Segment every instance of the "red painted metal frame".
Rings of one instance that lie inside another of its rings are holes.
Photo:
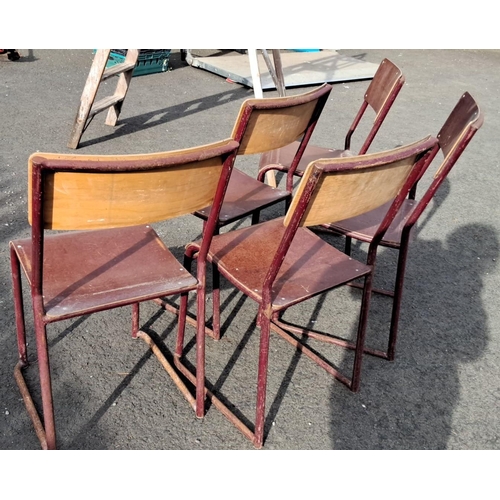
[[[391,88],[389,93],[385,96],[384,103],[376,117],[368,135],[357,154],[360,155],[365,154],[368,150],[392,106],[402,88],[403,88],[405,81],[404,74],[400,73],[393,87]],[[377,85],[376,74],[368,89],[360,109],[346,135],[344,149],[349,151],[351,148],[351,139],[365,112],[369,105],[367,98],[367,96],[371,89],[370,87]],[[389,60],[384,59],[379,67],[381,69],[384,64],[390,64],[394,66]],[[381,88],[380,93],[384,92]]]
[[[178,336],[175,357],[176,366],[196,385],[196,415],[200,418],[204,416],[204,396],[207,395],[218,409],[258,448],[262,448],[264,441],[265,406],[270,334],[273,330],[355,392],[359,390],[362,357],[365,352],[372,352],[364,347],[373,273],[374,269],[377,247],[401,206],[411,187],[428,166],[437,149],[437,140],[429,137],[424,145],[420,144],[420,153],[407,180],[382,221],[370,246],[367,262],[368,270],[364,272],[365,283],[359,321],[352,375],[350,379],[345,376],[319,357],[310,349],[287,332],[288,326],[279,321],[279,312],[273,307],[271,291],[284,260],[305,214],[312,196],[324,172],[344,171],[369,165],[369,159],[361,156],[355,165],[313,166],[313,174],[309,177],[289,223],[285,230],[262,285],[262,296],[257,319],[257,324],[261,331],[259,354],[255,427],[253,432],[212,393],[205,386],[205,362],[203,358],[205,337],[199,329],[196,338],[197,354],[196,379],[182,363],[184,340],[184,321],[179,322]],[[198,255],[199,247],[195,242],[186,246],[184,266],[189,270],[193,261]],[[208,261],[212,261],[214,270],[220,273],[242,292],[248,294],[231,276],[230,271],[218,269],[209,251]],[[187,294],[182,294],[181,299],[180,317],[187,317]],[[214,321],[213,328],[217,338],[220,334],[220,325]],[[198,295],[199,304],[204,304],[203,290]],[[394,153],[388,152],[388,157],[394,161],[398,159]],[[299,333],[314,336],[309,330],[301,329]],[[344,347],[351,347],[349,343],[344,343]],[[315,338],[323,339],[316,334]],[[293,333],[293,328],[288,329]]]
[[[209,152],[198,150],[161,161],[136,160],[117,162],[112,167],[90,160],[49,160],[39,163],[33,162],[32,177],[32,251],[31,292],[42,403],[42,419],[39,415],[22,372],[29,365],[27,349],[20,260],[16,252],[16,241],[10,241],[12,279],[19,361],[14,370],[14,375],[40,443],[43,449],[56,449],[56,435],[50,366],[46,332],[47,325],[53,322],[80,316],[78,313],[58,316],[56,319],[46,316],[43,300],[43,277],[44,231],[43,211],[44,195],[43,187],[45,173],[57,171],[103,172],[125,172],[153,170],[169,166],[192,162],[218,156],[223,159],[223,165],[213,204],[214,209],[204,228],[197,269],[197,284],[192,287],[197,293],[204,290],[206,273],[206,257],[217,223],[218,216],[233,166],[239,144],[235,141],[228,141],[225,145],[215,147],[208,145]],[[94,308],[91,312],[96,312],[126,305],[132,305],[132,338],[141,338],[148,344],[188,401],[193,399],[186,386],[148,335],[139,330],[139,303],[135,302],[112,304]],[[204,322],[198,321],[198,334],[204,337]],[[184,288],[171,292],[171,295],[186,291]],[[199,358],[205,356],[202,349]],[[197,301],[201,309],[203,302]],[[154,296],[146,300],[155,300]]]
[[[394,291],[372,288],[373,292],[393,297],[390,329],[387,350],[374,352],[370,354],[392,361],[395,359],[395,354],[407,259],[412,230],[441,185],[462,154],[473,137],[483,124],[484,116],[476,102],[469,93],[465,92],[461,97],[451,113],[437,136],[441,148],[445,157],[438,167],[432,181],[429,186],[415,205],[399,233],[399,241],[386,241],[382,239],[379,244],[385,247],[398,250],[398,255]],[[346,236],[345,251],[350,256],[352,239],[357,239],[366,243],[371,243],[371,236],[364,237],[359,234],[355,235],[343,226],[328,224],[316,229]],[[419,177],[410,190],[408,200],[415,200]],[[362,289],[362,284],[354,283],[352,285]]]

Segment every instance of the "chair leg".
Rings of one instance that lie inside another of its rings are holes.
[[[28,365],[27,349],[24,314],[24,306],[22,294],[22,286],[20,264],[16,253],[12,247],[11,249],[11,258],[12,280],[14,302],[16,323],[16,329],[19,357],[20,362],[23,367]]]
[[[198,290],[197,300],[198,306],[197,315],[198,319],[198,323],[196,337],[196,418],[203,418],[205,411],[205,334],[204,321],[199,318],[204,318],[205,308],[204,302],[205,300],[205,296],[201,286]]]
[[[203,419],[205,410],[205,308],[206,300],[205,296],[206,284],[206,265],[198,263],[198,272],[197,305],[197,322],[196,345],[196,416]]]
[[[187,313],[188,293],[183,293],[180,298],[180,303],[178,319],[178,329],[176,347],[175,354],[179,359],[182,355],[184,344],[184,340],[186,320]]]
[[[261,448],[263,444],[264,438],[265,410],[265,406],[267,383],[267,378],[270,336],[270,319],[263,314],[260,316],[260,326],[261,332],[259,354],[258,376],[257,385],[257,395],[256,410],[255,431],[254,444],[257,448]]]
[[[37,314],[35,309],[35,327],[39,373],[41,389],[43,416],[43,420],[46,437],[47,449],[56,449],[56,438],[54,414],[52,389],[51,382],[49,359],[46,331],[46,326]]]
[[[259,210],[252,213],[252,217],[251,224],[254,225],[258,224],[260,220],[260,210]]]
[[[220,334],[221,336],[220,327],[220,274],[218,270],[218,266],[214,263],[212,265],[212,306],[213,310],[212,317],[212,322],[213,338],[216,340],[220,340]]]
[[[35,430],[43,449],[56,449],[56,443],[55,428],[49,365],[45,326],[41,320],[37,320],[35,314],[35,326],[39,368],[44,420],[42,424],[26,383],[22,374],[22,369],[28,366],[28,362],[23,298],[22,293],[22,284],[19,259],[11,246],[11,259],[13,291],[15,310],[17,339],[19,355],[19,361],[14,370],[14,376],[29,415],[33,423]]]
[[[351,255],[351,250],[352,238],[348,237],[346,237],[345,242],[345,246],[344,253],[349,256]]]
[[[132,338],[137,338],[139,330],[139,303],[136,303],[132,304]]]
[[[364,345],[365,341],[369,307],[370,304],[373,272],[366,276],[363,289],[363,294],[360,313],[356,343],[353,370],[350,388],[354,393],[359,391],[361,373],[362,359],[364,351]]]
[[[215,340],[220,340],[220,274],[216,264],[212,263],[212,329],[210,332],[209,328],[206,332],[209,336]],[[220,228],[222,227],[219,223],[214,231],[214,236],[220,234]],[[253,225],[253,218],[252,223]]]
[[[178,325],[177,340],[176,345],[175,356],[179,358],[182,356],[184,344],[185,329],[187,317],[188,301],[188,293],[183,293],[180,297],[180,301],[178,317]],[[189,255],[185,254],[183,264],[185,269],[189,272],[191,272],[192,262],[193,258]]]
[[[395,350],[397,339],[399,321],[400,311],[402,300],[403,289],[407,257],[409,245],[409,233],[407,233],[402,235],[398,259],[393,301],[391,322],[389,339],[387,356],[389,361],[393,361],[395,358]]]

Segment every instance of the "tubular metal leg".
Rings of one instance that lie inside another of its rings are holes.
[[[261,331],[259,354],[258,381],[257,382],[257,396],[254,445],[259,448],[262,447],[264,439],[265,407],[267,381],[268,361],[269,353],[270,331],[270,319],[261,315],[260,325]]]
[[[358,331],[356,343],[355,354],[352,378],[350,387],[353,392],[358,392],[359,390],[361,372],[362,360],[364,350],[364,346],[369,307],[370,303],[373,274],[368,274],[365,279],[360,316],[358,327]]]
[[[399,320],[402,298],[406,264],[409,245],[409,233],[402,235],[398,258],[397,269],[393,301],[391,321],[388,349],[387,355],[389,360],[392,361],[395,359],[395,350],[397,339]]]
[[[35,326],[37,349],[39,372],[41,389],[44,427],[46,435],[47,449],[56,449],[56,436],[54,415],[53,400],[50,371],[49,357],[46,333],[46,327],[42,319],[38,319],[35,312]]]
[[[203,419],[205,410],[205,308],[206,304],[205,300],[206,280],[206,265],[200,266],[198,263],[198,270],[197,275],[198,279],[197,298],[197,322],[196,345],[196,416]]]
[[[132,304],[132,338],[137,338],[139,329],[139,303],[134,303],[136,304]]]
[[[221,335],[220,328],[220,274],[218,270],[218,266],[214,263],[212,265],[212,280],[213,284],[212,289],[212,296],[213,316],[212,323],[213,337],[215,340],[219,340]]]

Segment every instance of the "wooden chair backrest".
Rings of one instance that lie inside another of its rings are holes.
[[[484,116],[478,105],[472,96],[466,91],[460,99],[450,114],[437,136],[444,159],[442,164],[436,172],[435,176],[436,178],[452,159],[454,164],[466,145],[464,141],[468,142],[472,136],[482,125],[484,121]]]
[[[379,66],[364,96],[363,102],[348,131],[345,140],[345,149],[351,149],[351,138],[365,113],[366,109],[371,106],[375,113],[375,118],[367,136],[358,152],[358,155],[365,154],[369,148],[405,82],[405,79],[400,69],[389,60],[385,58]]]
[[[433,180],[420,198],[417,205],[407,219],[405,225],[407,227],[412,227],[420,217],[463,152],[474,135],[484,122],[484,117],[482,112],[476,102],[467,91],[461,97],[444,124],[437,136],[440,149],[444,157],[442,162],[435,171]],[[410,196],[415,197],[416,191],[416,184]]]
[[[262,153],[280,148],[292,143],[303,136],[313,120],[318,118],[332,88],[330,84],[325,84],[313,90],[299,95],[283,97],[259,99],[248,99],[242,104],[232,132],[232,137],[240,143],[239,155]]]
[[[283,224],[289,225],[294,212],[302,201],[301,199],[310,178],[319,173],[319,179],[299,225],[311,226],[335,222],[356,216],[374,209],[395,198],[404,186],[419,159],[437,145],[437,139],[429,137],[415,143],[388,151],[344,158],[317,160],[308,165]]]
[[[365,101],[373,108],[377,115],[384,109],[384,106],[394,93],[398,87],[402,86],[404,82],[404,77],[400,69],[389,60],[388,59],[384,59],[379,66],[364,96]]]
[[[236,141],[228,139],[213,144],[177,151],[138,155],[119,155],[115,156],[36,153],[29,158],[29,221],[31,225],[37,196],[41,196],[42,207],[38,207],[43,215],[43,225],[44,229],[74,230],[101,229],[151,223],[192,213],[213,203],[225,159],[236,152],[238,145]],[[39,183],[39,192],[32,201],[35,181]],[[33,180],[35,171],[40,173],[40,181]]]

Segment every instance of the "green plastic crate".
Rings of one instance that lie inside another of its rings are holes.
[[[134,76],[164,72],[168,70],[168,65],[171,49],[140,49],[138,61],[133,73]],[[110,67],[125,61],[126,49],[112,49],[106,66]]]

